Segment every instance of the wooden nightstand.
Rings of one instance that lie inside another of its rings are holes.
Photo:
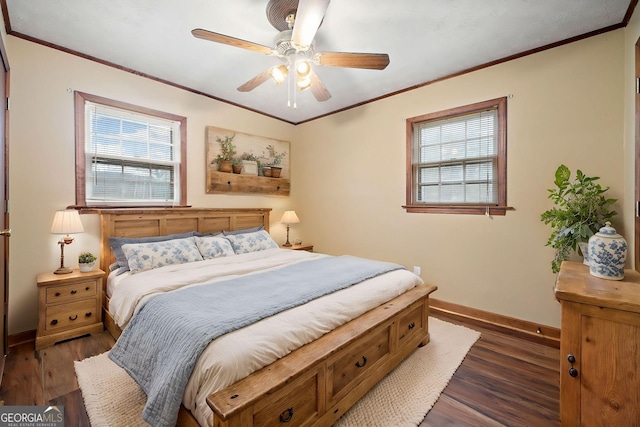
[[[36,339],[36,350],[50,346],[60,341],[88,334],[102,333],[103,329],[101,306],[102,302],[102,281],[105,275],[104,271],[98,269],[87,273],[82,273],[77,270],[67,274],[42,273],[37,275],[37,281],[39,296],[39,304],[38,323]]]
[[[283,249],[298,250],[302,250],[310,252],[313,252],[314,245],[304,244],[294,244],[291,246],[279,246]]]

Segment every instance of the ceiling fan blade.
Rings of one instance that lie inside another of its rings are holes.
[[[257,75],[236,89],[241,92],[246,92],[250,91],[254,89],[271,78],[271,68],[270,68]]]
[[[314,55],[314,60],[318,65],[351,68],[371,69],[382,70],[390,63],[388,54],[374,53],[361,53],[339,52],[321,52]]]
[[[263,53],[268,55],[272,53],[272,48],[266,46],[225,35],[198,28],[191,31],[195,37],[219,43],[254,51],[259,53]]]
[[[310,89],[313,95],[317,101],[322,102],[327,100],[332,97],[331,95],[315,72],[311,73],[311,85]]]
[[[298,7],[295,16],[295,20],[292,35],[292,42],[297,46],[301,48],[306,48],[310,46],[329,6],[330,0],[299,0]]]

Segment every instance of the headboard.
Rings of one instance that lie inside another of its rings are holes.
[[[108,273],[109,265],[116,261],[109,244],[109,237],[143,237],[156,236],[194,231],[205,233],[225,231],[231,231],[259,226],[264,226],[265,230],[269,231],[269,218],[270,208],[163,208],[142,208],[104,209],[96,211],[100,216],[100,229],[101,233],[100,242],[100,268]]]

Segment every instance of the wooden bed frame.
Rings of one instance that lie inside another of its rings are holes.
[[[209,396],[206,400],[214,413],[213,427],[237,427],[284,424],[291,426],[330,426],[372,387],[418,347],[429,342],[428,321],[430,293],[438,289],[430,284],[417,287],[370,311],[226,388]],[[101,251],[100,268],[106,272],[115,259],[109,245],[109,237],[145,237],[195,231],[203,233],[238,230],[263,225],[268,232],[270,209],[239,208],[235,209],[200,208],[118,209],[100,210],[101,238]],[[105,327],[117,339],[122,332],[108,312],[108,300],[105,280],[103,280],[103,316]],[[182,407],[178,419],[178,426],[199,426],[198,422],[189,411]]]

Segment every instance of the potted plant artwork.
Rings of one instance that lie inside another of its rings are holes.
[[[90,252],[82,252],[78,258],[79,268],[81,272],[89,272],[93,271],[97,257]]]
[[[249,175],[258,175],[260,171],[260,163],[258,157],[253,154],[254,153],[245,152],[240,156],[240,160],[242,164],[243,169],[243,173]]]
[[[243,166],[242,161],[240,158],[234,157],[231,162],[232,162],[232,170],[234,174],[239,174],[242,172]]]
[[[236,147],[233,143],[233,139],[235,138],[235,134],[231,136],[227,135],[222,139],[218,136],[216,136],[216,141],[220,144],[220,148],[221,152],[216,157],[214,161],[218,164],[219,170],[221,172],[232,172],[232,161],[236,153]]]
[[[269,153],[269,157],[270,163],[269,165],[270,169],[270,176],[276,178],[280,177],[281,171],[282,169],[281,164],[283,157],[287,154],[284,152],[278,153],[273,145],[268,145],[266,148]]]
[[[551,263],[553,273],[559,272],[561,263],[570,257],[572,251],[582,254],[585,258],[585,262],[588,263],[588,254],[586,248],[589,238],[599,231],[617,212],[611,209],[611,205],[615,203],[616,199],[607,198],[606,193],[610,187],[603,187],[596,182],[600,177],[588,177],[581,171],[577,169],[575,178],[571,180],[571,171],[564,165],[560,165],[555,173],[555,188],[548,189],[550,199],[554,202],[555,206],[541,214],[541,221],[552,226],[552,232],[546,244],[556,250],[555,256]]]

